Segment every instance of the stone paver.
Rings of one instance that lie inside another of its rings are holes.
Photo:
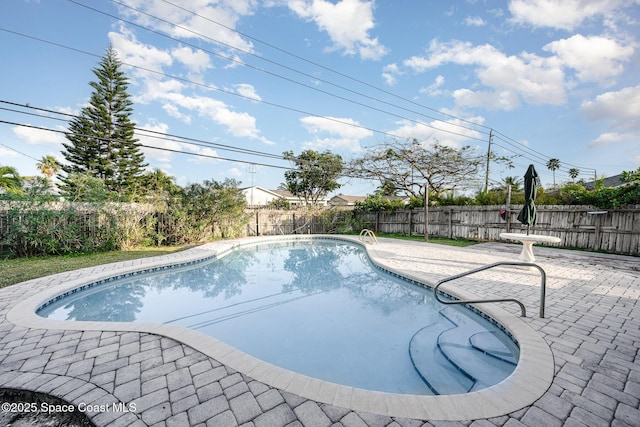
[[[523,320],[547,341],[554,355],[556,374],[547,392],[535,403],[512,413],[487,419],[447,422],[396,417],[356,411],[307,399],[273,387],[227,367],[215,359],[173,339],[148,332],[120,331],[79,331],[56,329],[27,328],[7,321],[6,314],[17,302],[57,284],[110,270],[106,267],[97,267],[34,280],[0,290],[0,388],[24,389],[52,394],[76,405],[93,405],[87,413],[97,426],[186,426],[341,426],[345,427],[494,426],[640,426],[640,259],[636,258],[535,247],[537,261],[547,272],[548,287],[545,319],[538,319],[539,277],[529,272],[503,269],[479,274],[472,280],[460,280],[456,287],[483,297],[520,298],[528,308],[529,316]],[[500,260],[514,260],[520,252],[520,245],[490,243],[461,248],[380,239],[380,243],[369,247],[373,258],[387,267],[417,275],[432,283],[444,277]],[[517,306],[502,304],[503,309],[518,315]],[[174,259],[188,259],[188,253],[173,254]],[[141,261],[127,265],[147,265]]]

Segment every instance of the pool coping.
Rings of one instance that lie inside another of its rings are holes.
[[[527,324],[512,314],[494,305],[482,305],[481,310],[499,323],[516,338],[520,347],[520,360],[514,372],[502,382],[482,390],[460,395],[433,396],[398,394],[367,390],[336,384],[299,374],[262,361],[223,342],[199,332],[172,325],[137,322],[90,322],[51,320],[38,316],[35,311],[57,295],[78,287],[114,276],[173,265],[192,262],[220,255],[239,246],[269,241],[315,238],[345,240],[362,245],[367,251],[369,257],[376,265],[427,286],[431,284],[409,272],[387,266],[383,257],[376,253],[376,245],[364,245],[357,237],[329,235],[289,235],[247,238],[211,243],[181,252],[179,256],[164,256],[145,259],[134,265],[115,264],[113,270],[79,278],[62,283],[55,283],[47,290],[28,297],[10,308],[6,319],[17,325],[34,328],[91,331],[146,332],[171,338],[193,348],[239,372],[273,387],[313,400],[353,410],[395,417],[453,421],[496,417],[510,413],[530,405],[543,395],[551,384],[554,374],[554,362],[551,350],[545,340]],[[455,285],[449,284],[446,291],[458,298],[475,299],[473,294],[456,289]]]

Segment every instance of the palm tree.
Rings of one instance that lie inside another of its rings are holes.
[[[509,186],[511,186],[513,192],[516,192],[521,190],[522,181],[520,178],[513,176],[508,176],[503,179],[504,187],[506,188]]]
[[[7,166],[0,166],[0,188],[4,190],[9,193],[18,194],[22,193],[22,179],[19,174],[17,170],[13,167]]]
[[[57,174],[60,169],[60,165],[54,156],[50,155],[46,155],[48,156],[43,156],[41,160],[35,165],[43,175],[49,180],[53,175]]]
[[[579,176],[580,172],[580,170],[576,168],[572,168],[568,170],[570,171],[568,172],[573,181],[575,182],[575,179]]]
[[[555,174],[555,170],[559,169],[560,167],[560,163],[559,159],[553,158],[547,162],[546,167],[553,172],[553,184],[554,188],[556,187]]]

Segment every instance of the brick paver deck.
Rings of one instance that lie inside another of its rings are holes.
[[[144,260],[65,273],[34,280],[0,290],[0,387],[48,393],[81,407],[95,424],[99,426],[338,426],[404,427],[429,425],[502,426],[640,426],[640,259],[636,258],[535,247],[537,263],[546,270],[548,287],[545,319],[538,318],[539,276],[535,272],[500,268],[448,285],[485,297],[517,297],[528,307],[528,317],[522,320],[543,337],[553,351],[555,375],[549,388],[535,403],[511,413],[487,419],[452,421],[423,420],[395,417],[348,409],[311,400],[258,381],[179,341],[149,332],[32,328],[7,319],[7,313],[19,302],[56,284],[104,274],[122,265],[146,265]],[[381,239],[379,244],[369,246],[373,258],[390,268],[421,277],[432,283],[444,277],[501,260],[515,260],[520,251],[520,245],[489,243],[463,248]],[[519,313],[517,305],[504,303],[499,306],[515,315]]]

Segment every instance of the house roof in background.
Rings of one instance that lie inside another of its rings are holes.
[[[605,187],[619,187],[628,184],[622,180],[622,174],[618,174],[613,176],[604,178],[603,183]],[[591,189],[595,188],[595,181],[585,182],[584,187],[587,189]]]

